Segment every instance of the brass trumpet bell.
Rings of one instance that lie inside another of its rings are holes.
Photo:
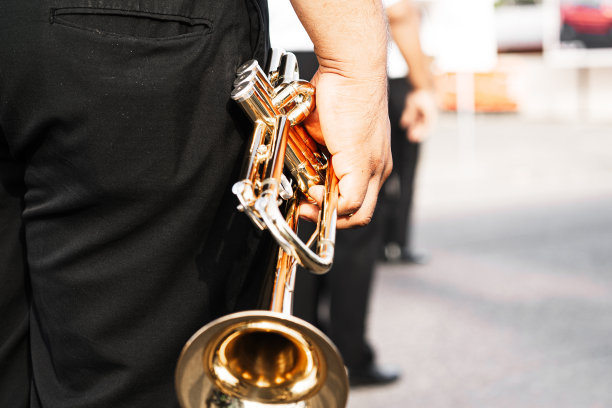
[[[176,388],[180,404],[184,407],[212,408],[223,407],[310,407],[314,408],[345,407],[347,397],[346,390],[348,386],[345,368],[337,350],[330,340],[317,328],[298,318],[284,313],[255,310],[235,313],[220,318],[201,328],[187,343],[179,360],[176,378]]]

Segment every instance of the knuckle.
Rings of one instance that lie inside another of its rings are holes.
[[[383,171],[383,176],[384,174],[385,179],[392,173],[393,167],[393,161],[390,156]]]
[[[355,227],[363,227],[367,225],[371,222],[372,218],[371,215],[368,215],[364,216],[360,216],[358,219],[352,220]]]
[[[363,202],[355,200],[353,201],[348,201],[345,210],[346,215],[347,214],[353,214],[357,212],[361,207]]]

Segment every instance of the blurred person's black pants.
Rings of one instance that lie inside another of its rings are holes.
[[[374,362],[374,353],[366,337],[367,315],[375,267],[376,255],[381,243],[380,223],[372,221],[367,227],[351,230],[341,230],[337,232],[334,263],[332,270],[326,275],[318,276],[299,268],[296,280],[294,314],[318,327],[326,333],[338,348],[350,373],[350,369],[362,369]]]
[[[412,241],[412,212],[416,173],[419,158],[420,144],[408,140],[406,130],[401,128],[399,124],[404,107],[406,97],[412,90],[412,86],[403,78],[394,78],[389,80],[389,115],[391,126],[391,139],[393,163],[393,170],[381,191],[379,205],[378,216],[382,218],[383,228],[382,245],[393,243],[410,252],[414,249]]]
[[[175,364],[185,341],[204,323],[236,309],[253,308],[259,280],[248,271],[260,248],[260,234],[245,216],[235,212],[236,201],[229,188],[238,178],[244,143],[253,127],[229,97],[237,66],[254,57],[265,62],[267,43],[265,3],[252,0],[45,0],[41,1],[3,0],[0,9],[0,407],[125,408],[177,406],[173,386]]]

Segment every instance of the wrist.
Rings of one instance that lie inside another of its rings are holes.
[[[359,56],[346,56],[343,58],[328,58],[317,55],[320,73],[334,73],[346,77],[354,79],[367,79],[374,80],[379,79],[385,81],[387,80],[386,59],[386,55],[381,57],[374,57],[365,59]]]
[[[419,90],[425,90],[434,92],[435,88],[435,82],[432,75],[422,75],[418,76],[409,74],[406,79],[407,81],[412,87],[414,91]]]

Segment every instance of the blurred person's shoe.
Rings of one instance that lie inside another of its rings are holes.
[[[402,252],[401,261],[403,263],[415,264],[420,265],[426,265],[429,261],[429,255],[424,252],[420,252],[410,251],[405,248]]]
[[[402,255],[402,248],[395,242],[388,242],[384,247],[384,260],[387,262],[397,262],[401,259]]]
[[[400,373],[395,369],[388,367],[378,366],[374,364],[371,364],[365,367],[349,369],[349,381],[351,387],[387,385],[397,381],[400,377]]]
[[[413,251],[407,248],[402,248],[396,242],[392,242],[385,245],[384,250],[384,260],[389,263],[400,263],[422,265],[426,264],[429,260],[429,257],[426,253]]]

